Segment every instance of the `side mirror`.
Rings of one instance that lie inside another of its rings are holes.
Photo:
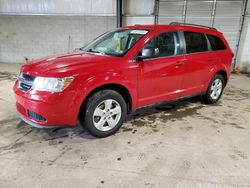
[[[141,55],[142,56],[138,56],[138,60],[141,61],[144,59],[153,58],[159,56],[159,49],[157,48],[144,48],[143,50],[142,48]]]

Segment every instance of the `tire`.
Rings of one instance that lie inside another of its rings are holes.
[[[205,103],[210,104],[217,103],[220,98],[223,92],[225,86],[225,82],[224,77],[220,74],[216,74],[212,79],[204,96],[203,97]]]
[[[82,114],[79,115],[84,117],[80,117],[82,126],[88,130],[90,134],[96,137],[100,138],[109,136],[113,134],[117,131],[118,131],[121,126],[122,125],[127,113],[127,106],[125,101],[123,97],[117,92],[113,90],[103,90],[94,94],[88,98],[85,104],[84,108],[81,113]]]

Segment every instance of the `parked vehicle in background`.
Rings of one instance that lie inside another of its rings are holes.
[[[99,37],[78,52],[48,57],[31,61],[23,65],[18,79],[13,87],[16,97],[16,106],[21,118],[29,124],[38,127],[70,126],[74,127],[78,118],[83,126],[93,135],[97,137],[106,137],[116,132],[121,126],[127,114],[136,109],[156,103],[175,100],[198,95],[202,95],[206,103],[215,103],[219,100],[230,77],[230,70],[233,54],[222,33],[213,28],[177,23],[173,23],[169,25],[144,25],[126,26],[105,34]]]

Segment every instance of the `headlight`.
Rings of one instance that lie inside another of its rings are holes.
[[[56,78],[38,77],[36,77],[32,86],[32,89],[42,91],[59,92],[63,91],[69,84],[73,81],[74,77]]]

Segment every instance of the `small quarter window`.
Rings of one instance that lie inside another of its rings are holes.
[[[221,50],[225,50],[226,48],[226,47],[220,38],[216,36],[212,35],[207,35],[209,41],[212,49],[214,51]]]
[[[206,39],[205,35],[201,33],[193,32],[184,31],[185,40],[186,44],[186,53],[192,53],[203,52],[208,51],[207,39]]]

